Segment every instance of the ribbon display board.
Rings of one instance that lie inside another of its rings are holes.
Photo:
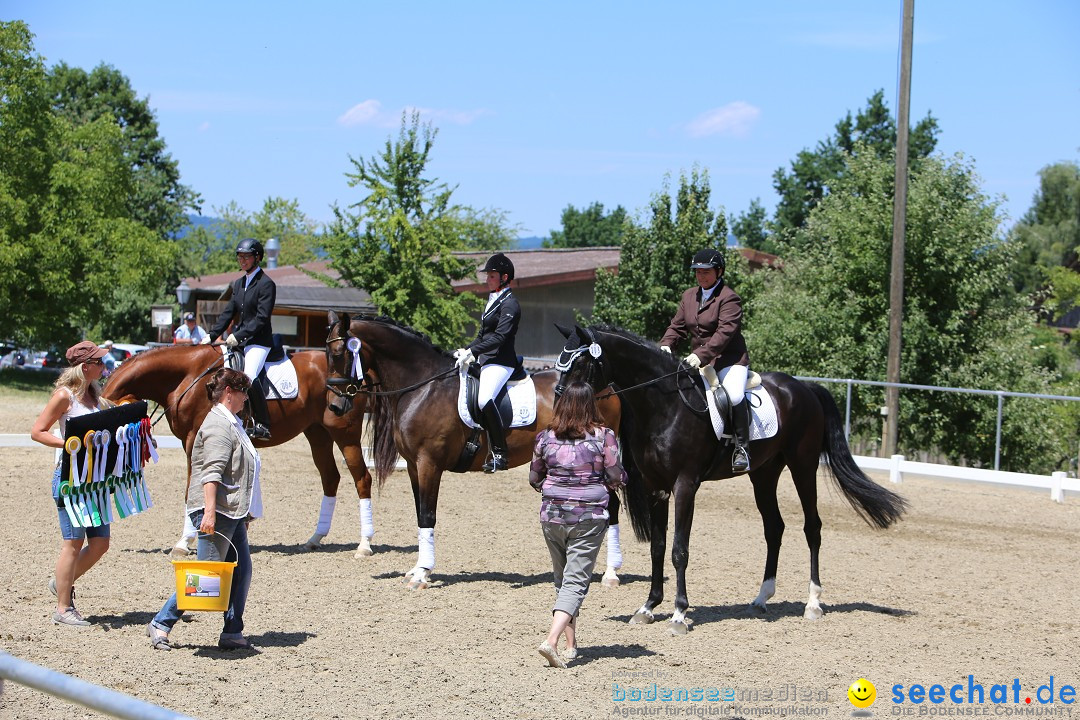
[[[97,527],[138,513],[153,506],[143,477],[143,468],[148,460],[159,461],[153,443],[146,401],[138,401],[69,419],[66,424],[65,446],[62,455],[58,506],[65,509],[74,527]]]

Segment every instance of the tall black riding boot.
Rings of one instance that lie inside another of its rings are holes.
[[[485,428],[488,437],[491,454],[489,458],[482,467],[484,473],[493,473],[498,470],[506,470],[508,466],[508,455],[506,439],[501,417],[496,407],[494,400],[487,402],[482,412]]]
[[[258,383],[252,383],[247,396],[253,422],[252,426],[246,428],[247,434],[253,439],[267,440],[271,438],[269,427],[269,414],[266,400],[261,387]]]
[[[750,460],[748,450],[749,439],[750,409],[749,401],[745,400],[741,403],[732,407],[733,431],[736,446],[733,452],[732,465],[733,472],[740,473],[747,472],[750,466]]]

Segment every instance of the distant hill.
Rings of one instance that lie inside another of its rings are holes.
[[[209,228],[220,222],[222,218],[202,216],[200,215],[187,214],[188,225],[180,229],[176,234],[176,238],[183,238],[196,227],[205,227]]]

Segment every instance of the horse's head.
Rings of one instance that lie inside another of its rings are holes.
[[[361,340],[349,334],[350,318],[345,312],[340,316],[333,311],[328,311],[328,336],[326,342],[327,370],[326,388],[335,395],[328,403],[329,410],[338,416],[343,416],[352,409],[353,400],[367,381]]]
[[[556,323],[556,328],[566,337],[567,341],[554,368],[560,373],[555,390],[556,397],[560,396],[568,384],[577,381],[587,382],[597,393],[611,383],[610,368],[597,337],[591,330],[582,328],[576,324],[572,330]]]

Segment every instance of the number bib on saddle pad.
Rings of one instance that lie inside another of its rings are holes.
[[[507,393],[512,412],[510,428],[532,425],[536,420],[537,409],[535,385],[530,375],[523,380],[515,381],[508,381],[500,394]],[[459,384],[457,406],[460,419],[467,427],[474,428],[480,427],[470,415],[467,397],[466,369],[462,368],[459,372]]]
[[[778,422],[775,405],[771,397],[763,385],[759,385],[746,392],[745,402],[751,403],[750,441],[772,437],[778,433]],[[722,441],[731,437],[730,433],[726,434],[723,421],[720,417],[716,406],[714,396],[708,381],[703,375],[702,380],[705,390],[710,418],[716,437]]]

